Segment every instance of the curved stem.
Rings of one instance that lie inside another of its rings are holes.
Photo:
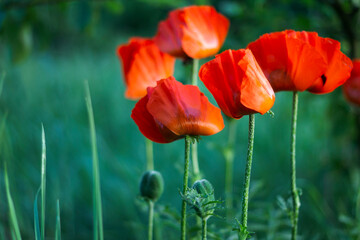
[[[208,219],[204,218],[202,220],[202,240],[207,240],[207,220]]]
[[[223,152],[223,153],[225,160],[225,203],[227,219],[232,217],[233,210],[232,212],[233,204],[233,173],[234,151],[234,146],[236,135],[236,120],[232,119],[229,120],[229,125],[228,142],[226,147]]]
[[[250,114],[252,115],[249,115],[249,124],[248,143],[248,147],[246,164],[245,175],[244,187],[243,192],[242,213],[242,223],[243,227],[247,228],[248,210],[249,190],[250,184],[251,170],[252,162],[253,150],[254,136],[255,122],[255,118],[254,114]]]
[[[197,86],[198,73],[199,63],[199,59],[193,59],[193,63],[192,76],[192,80],[191,84],[195,86]]]
[[[189,163],[190,153],[191,137],[187,135],[185,138],[185,160],[184,167],[183,186],[183,195],[185,195],[188,187],[188,181]],[[186,207],[187,205],[185,200],[182,200],[181,222],[181,240],[185,240],[186,238]]]
[[[298,191],[296,185],[296,129],[297,123],[298,101],[298,92],[294,91],[293,95],[292,116],[291,137],[291,146],[290,150],[291,164],[291,192],[292,196],[293,210],[291,218],[292,222],[292,235],[291,240],[295,240],[297,236],[297,228],[299,211],[300,205],[300,201]]]
[[[192,145],[191,150],[192,157],[193,175],[193,181],[199,180],[201,177],[199,166],[198,157],[198,143],[196,142],[195,141]],[[193,59],[193,64],[192,75],[191,84],[195,86],[197,86],[198,78],[197,74],[198,76],[199,60],[197,59]]]
[[[150,200],[148,201],[149,205],[149,213],[148,230],[148,240],[152,240],[153,238],[153,226],[154,210],[154,202]]]
[[[146,168],[148,170],[152,170],[154,169],[153,154],[153,142],[147,138],[145,138],[146,154],[146,162],[147,160],[146,165],[147,163]]]

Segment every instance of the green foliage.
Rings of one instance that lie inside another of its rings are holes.
[[[9,183],[7,168],[6,163],[4,167],[5,179],[5,184],[7,200],[8,201],[9,213],[10,227],[12,235],[12,239],[15,240],[21,240],[22,238],[21,236],[18,222],[15,208],[13,200],[11,195]]]
[[[90,129],[90,133],[91,145],[93,160],[93,215],[94,226],[93,224],[94,232],[94,240],[98,239],[102,240],[104,239],[103,226],[102,202],[101,196],[100,177],[99,162],[98,157],[97,146],[96,135],[95,124],[92,105],[90,91],[89,87],[88,82],[85,82],[85,92],[86,97],[85,98],[88,114]]]
[[[143,137],[129,116],[135,103],[123,98],[124,88],[120,64],[115,54],[116,47],[132,36],[153,36],[159,21],[166,17],[170,9],[190,4],[194,1],[141,0],[127,1],[76,1],[58,4],[3,8],[5,0],[0,3],[0,69],[2,74],[6,69],[6,80],[0,81],[0,162],[6,160],[8,168],[4,173],[9,175],[11,182],[11,196],[8,179],[0,180],[0,192],[5,189],[8,202],[0,201],[0,211],[7,214],[0,215],[0,239],[10,239],[20,233],[25,240],[34,237],[33,207],[29,200],[34,198],[41,180],[37,165],[41,154],[40,123],[46,125],[47,165],[47,185],[46,202],[51,203],[61,200],[61,234],[64,239],[88,240],[92,234],[93,217],[91,213],[92,199],[99,199],[100,192],[92,181],[92,171],[101,172],[102,200],[104,220],[104,238],[109,239],[140,240],[146,237],[147,209],[146,204],[136,199],[140,177],[145,170],[145,148]],[[354,239],[358,231],[358,186],[356,174],[360,167],[355,113],[344,100],[339,89],[333,93],[321,96],[301,92],[299,101],[298,138],[298,183],[303,191],[299,227],[302,239]],[[285,180],[289,175],[288,157],[291,95],[278,92],[273,110],[275,116],[266,115],[257,117],[252,185],[250,190],[249,223],[252,238],[274,240],[289,239],[290,220],[285,208],[277,206],[277,196],[287,196],[289,187]],[[230,32],[223,49],[244,47],[263,33],[287,29],[318,31],[321,36],[332,37],[342,42],[343,51],[349,54],[349,43],[334,9],[326,1],[304,0],[299,1],[281,0],[268,1],[260,0],[214,0],[199,2],[212,4],[231,20]],[[164,145],[154,144],[154,160],[157,170],[161,171],[166,183],[164,192],[155,209],[155,239],[177,239],[180,203],[178,191],[181,185],[181,170],[183,163],[183,141]],[[203,175],[211,181],[219,196],[224,196],[224,163],[221,150],[226,143],[227,133],[227,129],[217,135],[203,138],[199,143],[199,163]],[[246,150],[247,121],[239,120],[234,156],[234,206],[236,218],[240,218],[241,186]],[[209,225],[209,239],[237,239],[237,232],[231,232],[233,219],[212,218]],[[88,79],[92,92],[95,127],[91,133],[91,151],[89,147],[89,119],[84,102],[84,79]],[[44,225],[48,236],[55,234],[60,239],[60,210],[48,204],[46,208],[46,219],[59,219],[58,224]],[[175,77],[185,82],[189,75],[179,61],[176,66]],[[93,169],[91,153],[95,148],[98,164]],[[200,89],[214,102],[212,97],[200,81]],[[189,225],[195,226],[195,216],[191,215]],[[100,207],[97,203],[94,207],[95,219]],[[224,217],[224,211],[217,209],[216,213]]]

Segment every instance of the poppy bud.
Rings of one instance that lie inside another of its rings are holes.
[[[192,189],[195,190],[198,195],[194,205],[193,206],[195,210],[197,215],[202,218],[208,218],[213,214],[215,206],[216,206],[214,194],[214,189],[212,185],[209,181],[205,179],[200,179],[202,180],[198,180],[193,184]]]
[[[140,186],[140,190],[141,196],[147,199],[155,202],[159,199],[163,191],[164,185],[162,176],[159,172],[151,170],[152,171],[146,171],[143,175],[141,179]]]

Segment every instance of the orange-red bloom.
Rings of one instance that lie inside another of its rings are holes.
[[[360,59],[356,59],[358,60],[353,60],[353,69],[351,73],[351,76],[346,82],[343,86],[343,91],[348,101],[357,105],[360,106]]]
[[[175,58],[167,54],[160,51],[152,39],[140,38],[131,38],[128,44],[120,45],[117,50],[118,56],[122,63],[125,81],[127,88],[125,95],[127,98],[136,100],[146,95],[146,89],[150,86],[156,86],[156,81],[168,77],[172,75],[174,71]]]
[[[291,30],[282,31],[263,35],[257,40],[249,44],[248,48],[251,49],[259,64],[268,78],[275,92],[276,91],[302,91],[307,90],[313,93],[320,94],[328,93],[344,83],[350,75],[352,67],[351,60],[340,51],[340,43],[332,39],[319,37],[316,32],[298,32]]]
[[[227,50],[218,55],[212,60],[203,65],[200,70],[199,75],[200,78],[212,94],[222,110],[227,116],[238,119],[245,115],[256,113],[264,114],[273,106],[275,99],[275,95],[273,90],[250,50],[248,49],[241,49],[239,50]]]
[[[154,39],[156,43],[163,52],[166,52],[176,57],[187,57],[198,59],[205,58],[214,55],[219,51],[225,40],[228,30],[230,24],[228,19],[219,13],[211,6],[190,6],[184,8],[171,11],[167,19],[159,23],[157,34]]]
[[[148,94],[144,97],[136,104],[131,116],[144,136],[155,142],[162,143],[167,143],[183,137],[186,135],[212,135],[217,133],[223,129],[224,125],[220,109],[211,104],[203,93],[200,92],[198,87],[190,85],[184,85],[177,81],[172,77],[158,81],[157,86],[148,88]]]

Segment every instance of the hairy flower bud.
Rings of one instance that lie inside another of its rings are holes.
[[[155,202],[159,199],[163,191],[164,185],[162,176],[159,172],[151,170],[152,171],[146,171],[143,175],[141,179],[140,186],[140,190],[141,196],[147,199]]]
[[[207,219],[208,218],[212,215],[216,206],[214,194],[214,189],[210,182],[206,179],[202,179],[197,181],[193,184],[192,189],[193,193],[189,193],[188,196],[189,199],[192,199],[192,205],[196,212],[196,213],[199,217]]]

